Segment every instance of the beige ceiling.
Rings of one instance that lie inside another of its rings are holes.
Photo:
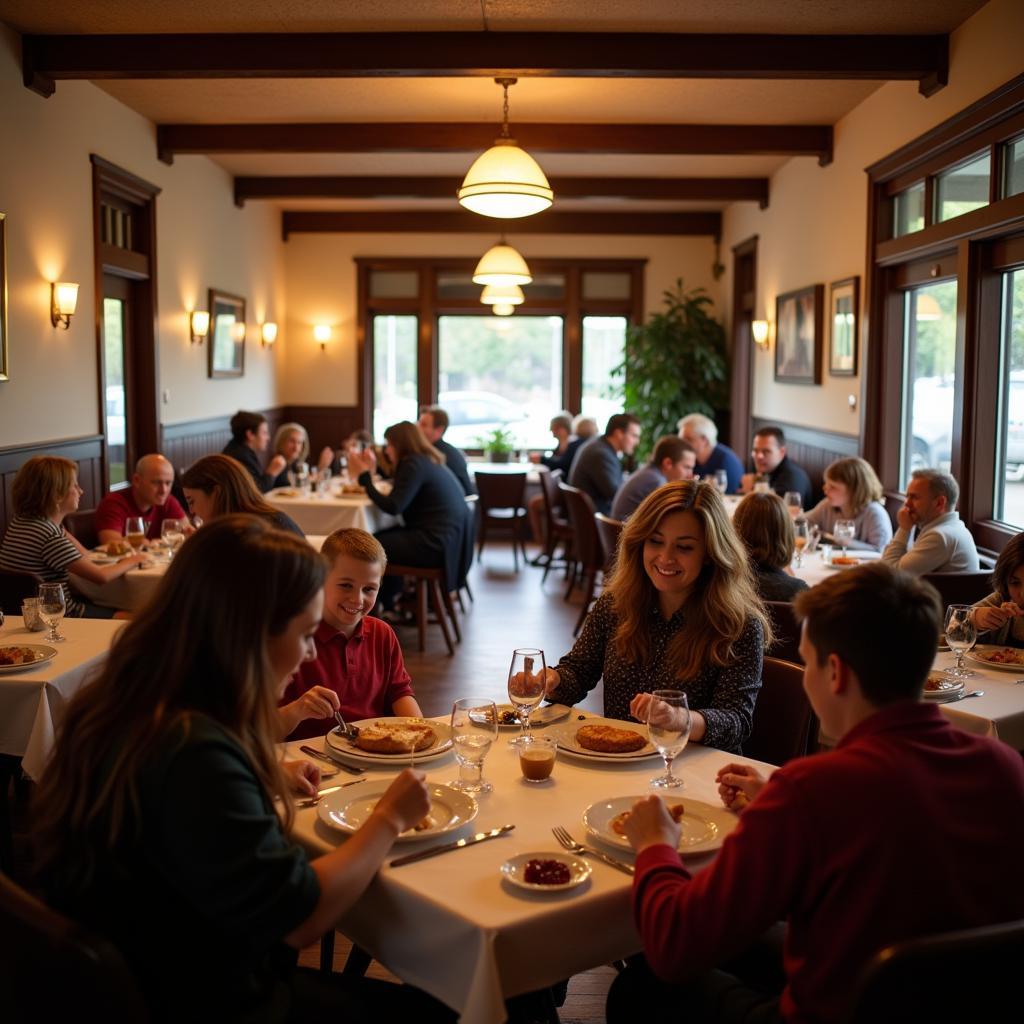
[[[980,0],[645,0],[284,0],[0,0],[0,19],[20,31],[42,33],[408,31],[644,31],[782,33],[927,33],[951,31],[983,5]],[[348,79],[125,80],[96,82],[109,94],[155,123],[490,121],[499,124],[501,93],[486,78]],[[555,78],[523,78],[510,92],[511,122],[602,123],[833,124],[879,86],[880,82]],[[462,177],[471,154],[417,154],[411,166],[409,155],[397,154],[247,154],[214,156],[214,160],[234,175],[371,175],[432,174]],[[770,176],[787,158],[780,156],[705,157],[539,154],[540,162],[549,175],[727,177]],[[386,201],[274,201],[283,209],[454,209],[454,200]],[[559,202],[559,209],[659,211],[722,209],[727,204],[627,201],[594,198]]]

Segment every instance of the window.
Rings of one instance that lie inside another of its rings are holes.
[[[894,196],[894,235],[897,237],[921,230],[925,225],[925,185],[923,181]]]
[[[961,166],[940,174],[936,178],[936,221],[941,222],[964,214],[988,204],[990,171],[990,159],[988,153],[981,157]]]
[[[1004,152],[1004,165],[1005,169],[1003,195],[1007,197],[1024,193],[1024,138],[1020,138],[1006,145]]]
[[[623,377],[613,376],[612,371],[621,365],[625,359],[627,322],[626,317],[598,316],[584,316],[583,321],[583,378],[581,412],[596,419],[600,429],[604,429],[607,420],[612,414],[622,411],[623,393]]]
[[[387,426],[403,420],[416,421],[418,417],[417,374],[417,345],[418,317],[411,315],[378,315],[373,318],[373,351],[374,355],[373,390],[373,432],[376,439],[382,439]]]
[[[996,519],[1019,530],[1024,529],[1024,270],[1003,274],[1004,292],[1004,314],[1002,322],[999,423],[998,427],[994,502]]]
[[[125,296],[112,297],[105,295],[103,299],[103,335],[104,357],[102,364],[104,376],[104,430],[107,446],[107,488],[111,489],[128,481],[126,424],[127,396],[125,377],[125,342],[127,334],[126,321],[128,305]]]

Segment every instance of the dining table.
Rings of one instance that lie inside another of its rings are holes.
[[[588,835],[582,819],[587,807],[611,798],[647,796],[651,779],[665,769],[659,756],[613,762],[585,759],[559,750],[553,774],[547,781],[532,784],[521,777],[517,750],[508,743],[516,728],[502,732],[485,760],[484,773],[494,790],[479,797],[477,818],[447,836],[397,843],[362,899],[338,921],[337,929],[407,983],[420,987],[454,1009],[465,1024],[498,1024],[506,1019],[505,998],[550,986],[573,975],[639,952],[641,946],[631,912],[631,876],[588,854],[591,876],[575,888],[549,892],[525,891],[503,878],[502,865],[516,856],[564,853],[551,832],[556,825],[631,866],[636,860],[632,852]],[[662,792],[669,802],[701,801],[714,807],[724,821],[717,842],[734,826],[737,816],[721,807],[714,778],[718,769],[732,760],[772,769],[757,762],[693,743],[672,765],[686,787]],[[324,854],[346,840],[346,834],[323,822],[319,806],[298,809],[292,835],[313,855]],[[499,837],[410,864],[393,866],[396,857],[505,825],[516,827]],[[387,770],[371,767],[362,781],[338,790],[343,803],[409,765],[405,755]],[[430,783],[447,784],[459,775],[452,753],[419,765]],[[537,730],[540,736],[596,717],[573,708],[567,721]],[[688,866],[697,870],[709,864],[714,852],[685,857]],[[320,784],[325,788],[354,781],[344,773]],[[288,757],[305,758],[298,743],[286,744]],[[325,738],[304,741],[323,750]]]
[[[279,488],[263,495],[269,503],[292,518],[305,534],[327,535],[339,529],[356,528],[373,533],[401,524],[401,518],[382,511],[365,493],[347,493],[341,489],[346,485],[340,478],[334,478],[326,490],[305,490],[298,488]],[[375,486],[384,494],[390,493],[389,481],[376,481]]]
[[[29,631],[20,616],[8,616],[0,632],[0,646],[38,645],[51,649],[56,654],[47,661],[18,670],[4,669],[0,674],[0,753],[21,758],[23,770],[34,780],[39,779],[53,748],[56,730],[61,721],[68,702],[103,662],[116,635],[125,625],[124,621],[75,618],[65,618],[60,625],[60,632],[66,639],[60,642],[49,642],[45,631]]]

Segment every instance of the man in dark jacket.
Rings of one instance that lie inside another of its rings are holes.
[[[260,414],[243,410],[236,413],[230,421],[232,440],[222,449],[222,454],[229,456],[242,464],[251,475],[261,493],[266,493],[274,487],[275,478],[285,469],[286,461],[282,455],[276,455],[272,458],[264,471],[258,454],[266,451],[270,441],[269,429],[266,418]]]
[[[623,469],[619,455],[632,455],[638,445],[641,434],[640,421],[628,412],[610,416],[604,435],[591,439],[578,450],[569,475],[569,484],[580,489],[590,496],[598,512],[609,515],[614,497],[622,483]]]
[[[423,435],[433,446],[445,456],[446,464],[459,481],[465,495],[477,494],[476,488],[469,474],[466,458],[460,450],[443,440],[443,435],[447,429],[450,421],[446,410],[438,406],[430,406],[421,408],[418,424]]]

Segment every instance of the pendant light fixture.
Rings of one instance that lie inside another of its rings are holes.
[[[483,288],[480,298],[482,304],[491,305],[498,304],[519,305],[525,301],[524,293],[518,285],[508,285],[504,286],[494,285],[489,285]]]
[[[553,200],[553,192],[543,171],[534,159],[517,145],[516,140],[510,136],[508,120],[508,87],[516,83],[516,78],[495,78],[504,91],[503,118],[501,133],[492,147],[483,153],[471,166],[457,195],[460,204],[473,212],[493,218],[512,219],[530,216],[551,207]]]
[[[500,317],[507,317],[512,315],[515,310],[515,305],[505,302],[495,303],[492,307],[492,315]]]
[[[502,237],[500,242],[487,251],[479,261],[473,273],[472,279],[475,284],[504,286],[529,284],[532,280],[532,275],[525,261],[516,249],[506,243]]]

